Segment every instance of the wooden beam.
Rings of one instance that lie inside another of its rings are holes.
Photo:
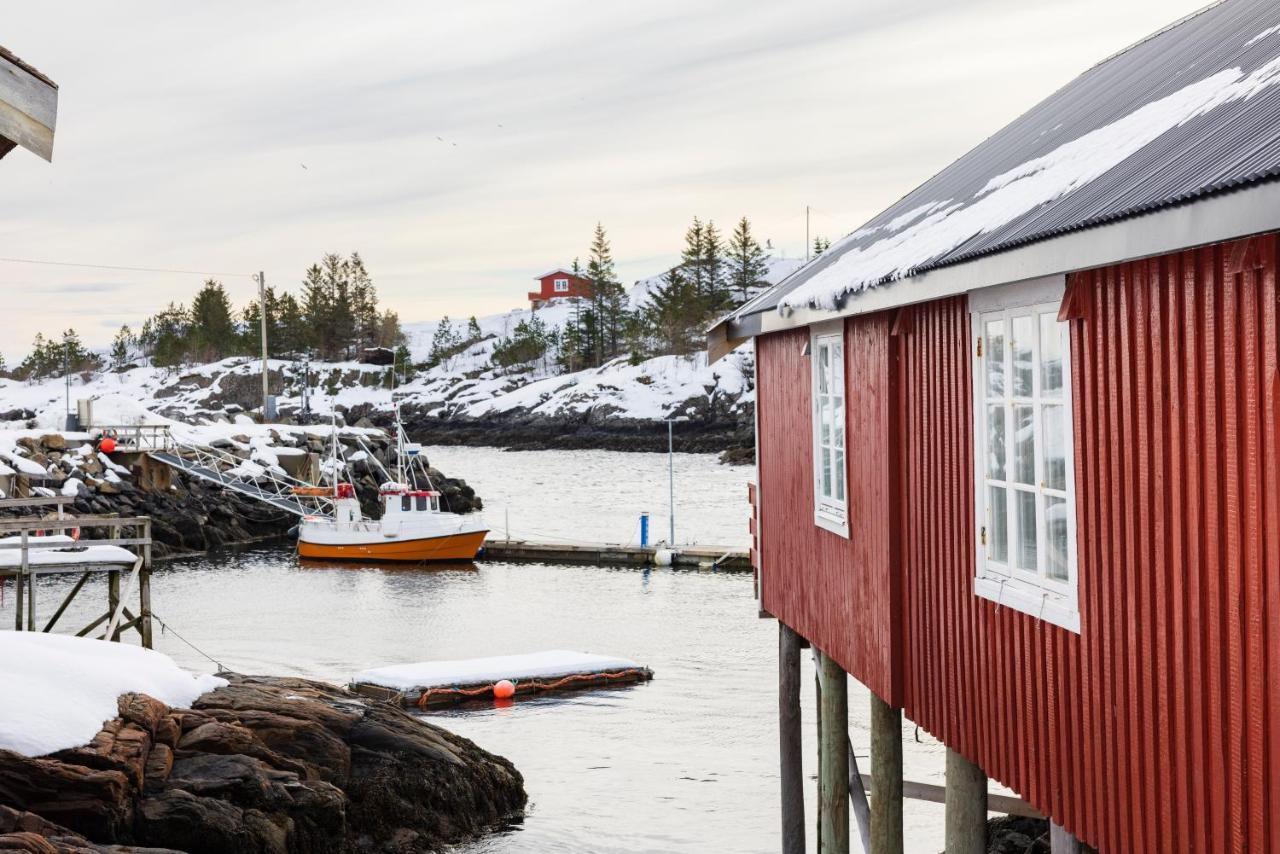
[[[93,573],[85,571],[66,596],[42,631],[46,633],[50,632],[59,619]]]
[[[782,847],[783,854],[806,854],[805,824],[800,697],[801,672],[799,635],[779,620],[779,717]]]
[[[837,663],[827,655],[819,653],[818,659],[821,675],[821,716],[819,738],[819,749],[821,757],[818,799],[820,831],[819,854],[849,854],[849,785],[847,675]]]
[[[52,159],[58,95],[57,86],[35,73],[10,54],[4,52],[0,57],[0,136],[29,150],[48,161]]]
[[[980,768],[955,750],[948,748],[946,758],[945,814],[945,851],[949,854],[984,854],[986,848],[987,778]]]
[[[987,792],[987,813],[1006,814],[1038,819],[1044,819],[1045,815],[1028,803],[1016,797]],[[903,798],[943,804],[946,800],[946,790],[944,786],[914,781],[903,780]],[[862,779],[870,797],[875,793],[869,790],[873,780],[869,774],[863,774]]]
[[[903,772],[901,730],[901,710],[893,707],[872,693],[871,697],[872,763],[871,829],[872,843],[871,854],[903,854]]]

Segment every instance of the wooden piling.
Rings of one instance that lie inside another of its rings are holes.
[[[789,627],[779,620],[779,716],[782,846],[782,854],[805,854],[804,780],[803,775],[800,697],[800,637]]]
[[[871,696],[872,764],[871,822],[872,854],[903,854],[903,765],[901,735],[901,710],[890,706],[872,692]]]
[[[118,570],[112,570],[108,572],[108,610],[107,615],[108,627],[110,627],[110,616],[116,612],[120,599],[120,592],[121,572]],[[114,636],[105,638],[107,640],[119,640],[119,629],[112,635]]]
[[[949,854],[984,854],[986,847],[987,778],[981,769],[955,750],[948,749],[946,756],[945,831],[945,851]]]
[[[819,750],[821,756],[819,786],[820,854],[849,854],[848,710],[846,674],[834,660],[820,653],[817,660],[821,669],[821,714]]]
[[[140,572],[139,583],[140,608],[139,615],[139,628],[142,646],[149,649],[153,648],[153,633],[150,584],[152,563],[151,528],[151,519],[145,517],[141,520],[143,525],[143,537],[145,541],[142,547],[143,564]]]
[[[1050,820],[1050,848],[1051,854],[1082,854],[1082,847],[1078,839],[1059,825]]]
[[[33,632],[37,630],[36,621],[36,575],[28,568],[26,577],[27,591],[26,614],[26,625],[27,631]]]

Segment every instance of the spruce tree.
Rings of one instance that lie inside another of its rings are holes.
[[[590,249],[586,277],[590,284],[592,309],[596,326],[594,333],[594,365],[598,366],[619,352],[623,329],[627,313],[626,294],[617,278],[609,242],[602,224],[598,222]]]
[[[677,266],[667,272],[658,286],[651,291],[645,307],[649,328],[657,350],[661,354],[687,354],[697,349],[696,330],[700,327],[698,309],[701,299],[691,278],[682,267]]]
[[[434,367],[441,364],[454,354],[459,343],[458,337],[453,328],[450,318],[446,315],[441,319],[434,332],[427,362],[428,367]]]
[[[691,225],[685,233],[685,246],[681,255],[681,266],[685,274],[690,280],[695,292],[700,293],[704,292],[706,285],[705,269],[703,265],[705,254],[705,228],[699,218],[695,216]]]
[[[468,321],[465,339],[469,345],[481,340],[483,338],[483,334],[476,317],[473,314]]]
[[[815,258],[819,256],[828,249],[830,248],[831,244],[830,240],[819,236],[815,236],[813,244],[812,257]]]
[[[134,335],[128,325],[122,325],[114,337],[111,350],[112,364],[115,371],[121,371],[129,361],[130,354],[135,343]]]
[[[702,252],[700,263],[702,272],[701,285],[701,294],[704,304],[704,313],[708,315],[717,313],[723,309],[727,303],[724,262],[724,244],[713,221],[708,221],[703,231]]]
[[[746,302],[757,289],[767,284],[768,267],[766,254],[751,232],[749,220],[744,215],[732,233],[728,246],[729,283],[738,304]]]
[[[190,318],[193,338],[191,351],[183,355],[205,362],[220,360],[231,353],[234,348],[236,332],[232,316],[233,312],[230,300],[223,286],[211,279],[206,281],[193,300],[190,312]]]

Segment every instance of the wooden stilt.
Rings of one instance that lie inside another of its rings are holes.
[[[36,631],[36,575],[28,570],[27,580],[26,625],[27,631]]]
[[[782,848],[783,854],[805,854],[804,806],[801,715],[800,710],[800,637],[790,628],[779,620],[779,712]]]
[[[66,610],[72,601],[80,591],[91,576],[92,572],[86,571],[82,575],[65,597],[61,604],[57,609],[43,629],[44,632],[50,632]]]
[[[108,572],[108,615],[112,615],[116,612],[120,598],[120,593],[121,573],[117,570],[113,570]],[[111,637],[104,638],[108,640],[119,640],[118,629]]]
[[[823,691],[821,669],[816,648],[813,652],[813,660],[815,667],[815,685],[816,719],[818,734],[819,747],[817,759],[817,777],[820,782],[823,778],[824,759],[821,747]],[[818,850],[823,850],[823,830],[824,818],[822,811],[821,795],[819,794],[817,809],[817,825],[815,831]]]
[[[955,750],[948,749],[946,759],[945,834],[945,849],[948,854],[984,854],[986,847],[987,778],[980,768]]]
[[[871,819],[872,854],[903,854],[903,775],[901,729],[901,710],[891,707],[872,692],[871,696],[872,764]]]
[[[140,588],[140,615],[139,629],[141,636],[142,646],[149,649],[153,648],[153,635],[150,582],[152,564],[151,545],[151,522],[149,518],[144,520],[143,533],[145,540],[143,547],[143,564],[139,580]]]
[[[25,575],[20,572],[14,575],[15,601],[15,630],[22,631],[24,627],[25,583]]]
[[[847,675],[836,662],[824,654],[820,654],[818,659],[821,670],[822,697],[821,702],[822,715],[819,750],[821,758],[821,768],[819,780],[819,808],[821,831],[820,854],[848,854],[849,850],[848,708],[847,703]]]
[[[1081,854],[1082,850],[1081,842],[1059,825],[1050,821],[1050,848],[1051,854]]]

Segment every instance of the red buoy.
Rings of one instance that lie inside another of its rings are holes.
[[[99,450],[105,453],[109,454],[115,451],[116,447],[116,440],[110,437],[104,437],[99,443]]]
[[[515,685],[509,680],[501,680],[494,685],[493,692],[495,699],[509,699],[513,697],[515,692]]]

